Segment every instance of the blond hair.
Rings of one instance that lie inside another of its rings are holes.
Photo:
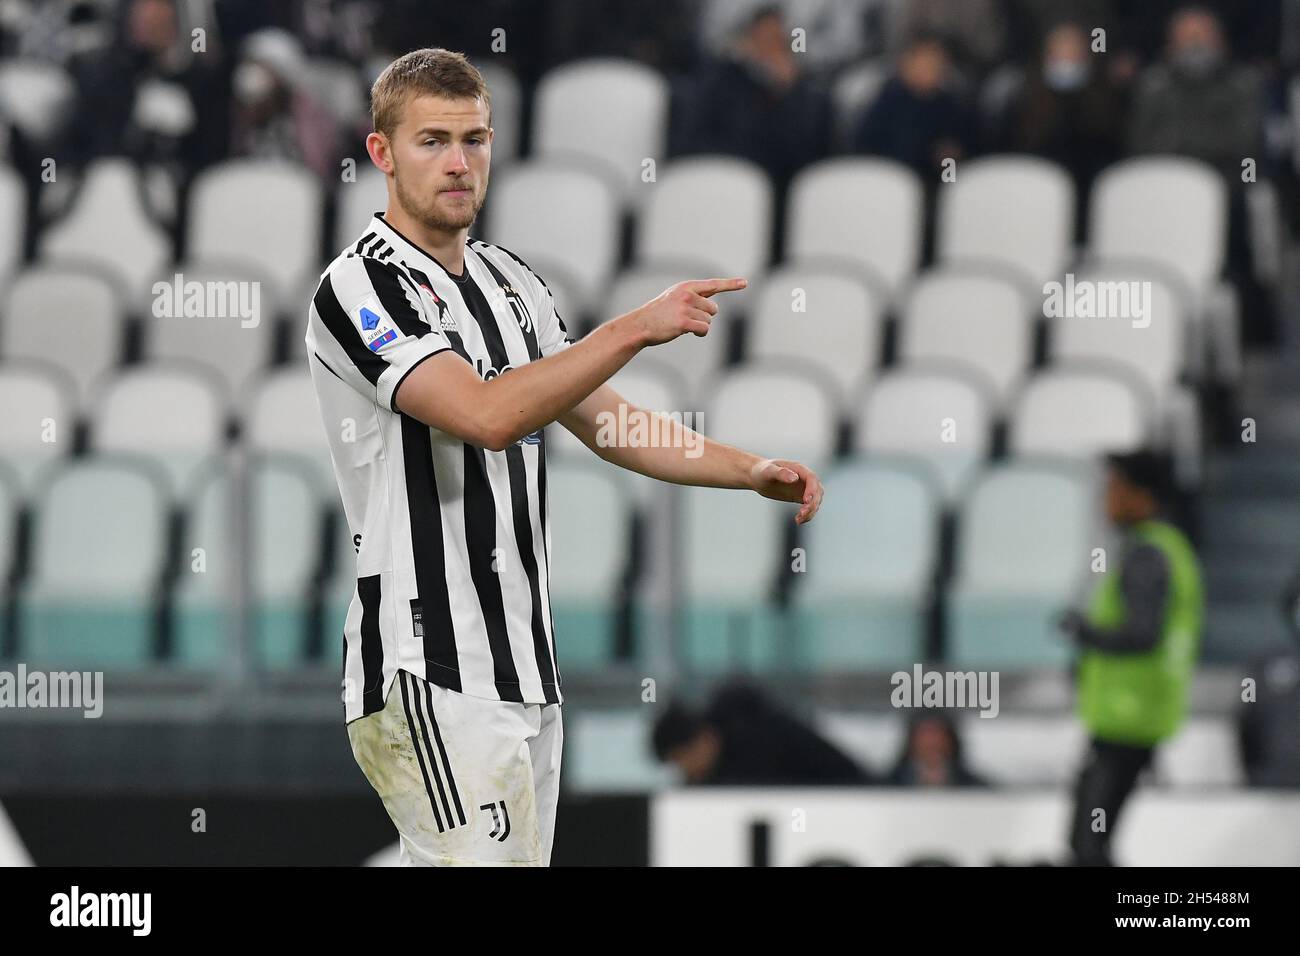
[[[491,104],[489,91],[482,76],[463,54],[441,48],[422,48],[407,53],[393,61],[377,78],[371,90],[371,111],[374,130],[391,137],[400,121],[402,109],[409,95],[430,95],[454,98],[481,98],[487,111],[489,127],[491,123]]]

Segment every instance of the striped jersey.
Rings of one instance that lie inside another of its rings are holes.
[[[323,271],[309,310],[306,337],[307,357],[356,558],[356,588],[345,620],[344,701],[347,722],[381,709],[399,668],[472,696],[524,703],[561,703],[549,593],[550,540],[543,436],[540,430],[500,452],[477,447],[399,412],[392,403],[399,383],[427,358],[453,350],[485,380],[572,345],[548,287],[522,260],[498,246],[472,238],[466,243],[464,273],[457,277],[390,225],[381,215]]]

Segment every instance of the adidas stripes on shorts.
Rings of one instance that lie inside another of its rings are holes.
[[[346,725],[355,758],[382,801],[400,836],[401,865],[426,866],[457,865],[549,866],[553,837],[563,737],[560,704],[525,704],[474,697],[453,691],[401,670],[392,684],[384,708]]]

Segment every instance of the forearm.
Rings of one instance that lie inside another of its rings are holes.
[[[584,438],[595,453],[607,462],[656,479],[677,484],[727,488],[748,488],[753,466],[761,460],[759,456],[708,438],[667,415],[647,411],[627,403],[623,414],[605,410],[598,414],[595,431]],[[627,425],[625,435],[620,423]]]
[[[488,423],[488,431],[498,437],[496,443],[504,447],[556,420],[588,396],[628,362],[643,346],[640,334],[626,315],[602,325],[574,345],[557,353],[514,369],[487,382],[482,390],[483,404],[481,414]]]

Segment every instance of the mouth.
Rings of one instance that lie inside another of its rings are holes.
[[[470,196],[472,192],[469,188],[459,188],[457,189],[452,189],[442,190],[441,194],[456,198],[461,198]]]

